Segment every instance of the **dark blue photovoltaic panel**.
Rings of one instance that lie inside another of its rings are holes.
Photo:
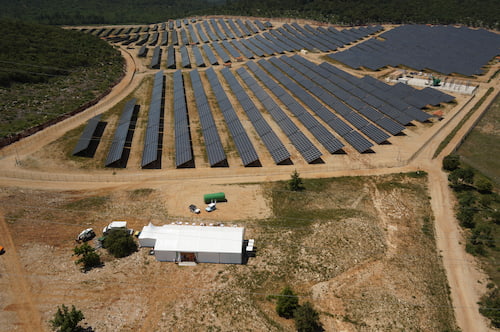
[[[246,19],[245,23],[253,34],[255,34],[259,32],[259,31],[251,21],[247,20]]]
[[[186,46],[181,46],[179,49],[179,50],[181,54],[181,64],[182,68],[191,68],[191,63]]]
[[[263,23],[258,20],[255,20],[254,22],[260,30],[266,30],[266,28]],[[257,33],[256,31],[255,33]]]
[[[229,19],[228,22],[229,25],[236,36],[236,37],[241,38],[243,38],[243,34],[239,28],[238,28],[233,20]],[[234,40],[234,35],[233,38]]]
[[[212,167],[223,166],[227,166],[227,160],[213,116],[198,71],[195,70],[190,72],[190,76],[195,99],[200,120],[201,127],[205,143],[206,150],[210,166]]]
[[[189,37],[193,44],[199,44],[199,41],[197,36],[194,30],[193,24],[188,26],[188,32],[189,34],[188,39]]]
[[[209,81],[220,108],[223,115],[229,131],[242,160],[244,166],[252,166],[259,162],[259,158],[243,126],[242,125],[225,93],[215,72],[212,67],[205,72]]]
[[[259,48],[252,44],[246,39],[241,39],[240,41],[244,46],[250,50],[256,55],[260,57],[266,56],[265,55],[265,53]]]
[[[139,49],[138,53],[138,57],[146,57],[148,50],[147,46],[145,45],[144,45]]]
[[[193,54],[195,58],[195,63],[197,67],[204,67],[206,66],[202,55],[200,50],[197,46],[193,46],[192,49]]]
[[[430,69],[445,74],[457,73],[469,76],[483,74],[482,67],[498,54],[498,50],[500,43],[500,35],[481,29],[472,29],[464,27],[458,28],[451,26],[402,25],[380,35],[384,40],[371,39],[342,52],[329,55],[333,59],[344,63],[354,68],[358,68],[362,66],[375,70],[388,65],[395,66],[402,65],[418,70]],[[367,42],[370,47],[369,52],[364,46]]]
[[[174,69],[176,68],[175,51],[174,47],[172,46],[173,45],[169,46],[167,50],[167,54],[166,65],[168,69]]]
[[[176,168],[185,167],[192,163],[193,159],[191,140],[191,135],[189,129],[189,124],[186,101],[182,74],[181,70],[174,72],[173,78],[174,92],[174,125],[176,164]]]
[[[373,144],[363,137],[356,131],[348,125],[315,99],[306,91],[296,83],[276,69],[269,63],[272,63],[283,71],[292,76],[294,75],[292,68],[276,58],[272,58],[267,62],[261,59],[258,63],[267,70],[282,84],[289,90],[292,91],[295,96],[305,104],[324,121],[336,132],[345,139],[359,152],[364,152],[371,148]],[[311,82],[299,74],[300,76],[298,80]],[[353,131],[357,134],[352,134]]]
[[[133,98],[126,103],[116,129],[114,137],[111,144],[110,150],[107,157],[105,164],[106,167],[110,166],[121,159],[125,145],[132,118],[137,100]]]
[[[203,21],[202,23],[209,37],[212,41],[218,41],[219,39],[215,34],[212,29],[208,22],[209,21]]]
[[[234,40],[233,42],[232,40],[232,45],[234,45],[243,55],[244,56],[249,59],[253,59],[254,58],[254,54],[251,52],[245,47],[243,45],[240,41],[236,40]]]
[[[235,39],[235,38],[232,32],[231,32],[223,19],[219,19],[218,22],[224,31],[224,32],[229,39]]]
[[[252,34],[249,29],[245,25],[241,19],[237,19],[236,22],[244,35],[249,36]]]
[[[229,55],[224,51],[219,43],[212,43],[212,45],[218,56],[222,59],[223,63],[226,63],[231,62]]]
[[[269,125],[251,100],[248,95],[232,73],[228,68],[221,69],[221,71],[229,86],[232,91],[253,125],[257,133],[261,138],[276,164],[282,163],[290,159],[290,154],[283,144]]]
[[[205,44],[202,46],[206,56],[209,61],[210,64],[213,65],[217,65],[219,64],[218,61],[209,45]]]
[[[158,160],[159,141],[161,112],[162,108],[162,102],[164,82],[163,71],[159,71],[154,77],[152,95],[148,115],[148,125],[147,123],[141,167],[145,167]]]
[[[154,69],[158,69],[160,67],[161,55],[161,50],[160,46],[156,46],[153,52],[152,58],[151,61],[150,68]]]
[[[208,43],[209,41],[209,40],[206,34],[199,23],[197,23],[195,24],[196,30],[200,38],[203,43]]]
[[[181,29],[180,32],[181,40],[183,45],[189,45],[189,42],[187,34],[185,29]]]
[[[178,35],[176,30],[172,30],[171,32],[171,36],[170,41],[171,39],[171,45],[178,46],[179,44]]]
[[[89,146],[101,118],[102,114],[101,114],[94,117],[89,120],[80,137],[72,153],[72,155],[76,155],[86,150]]]
[[[232,57],[236,59],[241,57],[241,54],[227,41],[222,41],[222,44],[224,47],[229,53]]]
[[[250,69],[280,100],[297,118],[315,137],[330,153],[334,153],[342,149],[344,145],[320,123],[298,103],[297,103],[295,99],[279,85],[265,72],[253,62],[248,62],[247,65]],[[271,66],[271,69],[275,74],[278,69]],[[265,60],[260,60],[259,63],[265,63]],[[273,67],[276,70],[272,70]]]
[[[169,32],[165,31],[162,33],[162,37],[161,41],[160,46],[166,46],[168,43],[168,33]]]
[[[226,40],[227,38],[227,36],[222,32],[217,24],[216,20],[212,19],[209,20],[215,32],[219,39],[220,40]]]

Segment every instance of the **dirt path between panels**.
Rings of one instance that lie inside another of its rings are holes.
[[[0,215],[0,243],[5,247],[6,251],[1,257],[0,262],[0,271],[9,271],[5,274],[0,272],[0,281],[4,292],[8,290],[9,294],[3,294],[3,296],[9,296],[10,300],[8,306],[2,310],[9,312],[11,311],[17,313],[18,319],[18,326],[22,327],[22,331],[42,331],[41,318],[38,310],[36,307],[36,298],[30,290],[30,283],[26,278],[24,269],[22,265],[13,240],[4,218]]]

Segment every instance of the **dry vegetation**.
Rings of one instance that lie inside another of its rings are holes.
[[[48,328],[47,322],[61,303],[74,304],[86,315],[88,324],[100,331],[177,331],[196,330],[219,331],[293,331],[293,322],[278,317],[274,311],[275,301],[270,295],[279,293],[287,283],[301,296],[301,301],[311,301],[321,313],[320,317],[325,330],[366,331],[450,331],[456,329],[445,277],[435,246],[425,174],[396,174],[388,176],[306,180],[306,190],[299,192],[287,192],[285,183],[274,183],[226,186],[225,191],[232,194],[226,206],[222,204],[214,217],[247,226],[246,238],[256,238],[257,255],[245,265],[201,264],[195,267],[179,267],[175,264],[158,262],[143,249],[129,257],[117,260],[103,254],[105,265],[84,274],[73,264],[71,253],[76,235],[82,228],[93,227],[98,231],[111,220],[128,220],[131,227],[138,229],[150,221],[157,224],[169,222],[176,218],[190,218],[186,207],[185,214],[173,208],[169,198],[184,190],[184,185],[130,190],[120,189],[91,192],[60,192],[2,188],[0,198],[3,215],[18,251],[23,271],[36,307],[42,316],[43,325]],[[5,305],[0,317],[7,331],[14,331],[23,325],[14,314],[22,301],[14,292],[1,292],[1,300]],[[7,290],[14,277],[0,264],[0,287]],[[266,202],[251,215],[252,209],[237,209],[250,203],[244,197]],[[188,189],[182,199],[196,201],[200,191]]]

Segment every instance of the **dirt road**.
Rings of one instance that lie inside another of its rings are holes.
[[[6,253],[0,257],[0,271],[8,272],[4,275],[0,272],[0,279],[8,278],[8,290],[10,298],[10,304],[2,310],[6,311],[13,311],[17,313],[19,326],[21,326],[23,331],[43,331],[40,314],[36,306],[36,297],[30,290],[30,282],[26,279],[24,270],[11,235],[3,217],[3,212],[0,215],[0,242],[6,249]]]

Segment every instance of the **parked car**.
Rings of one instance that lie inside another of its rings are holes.
[[[197,206],[193,204],[192,204],[188,206],[190,207],[189,208],[190,212],[197,214],[199,214],[201,212],[199,208],[197,208]]]
[[[216,204],[217,203],[213,202],[209,204],[208,205],[205,209],[207,212],[211,212],[215,210],[216,210]]]
[[[90,240],[96,236],[96,235],[92,228],[89,228],[84,230],[77,236],[76,241],[80,242],[81,241],[85,242]]]

